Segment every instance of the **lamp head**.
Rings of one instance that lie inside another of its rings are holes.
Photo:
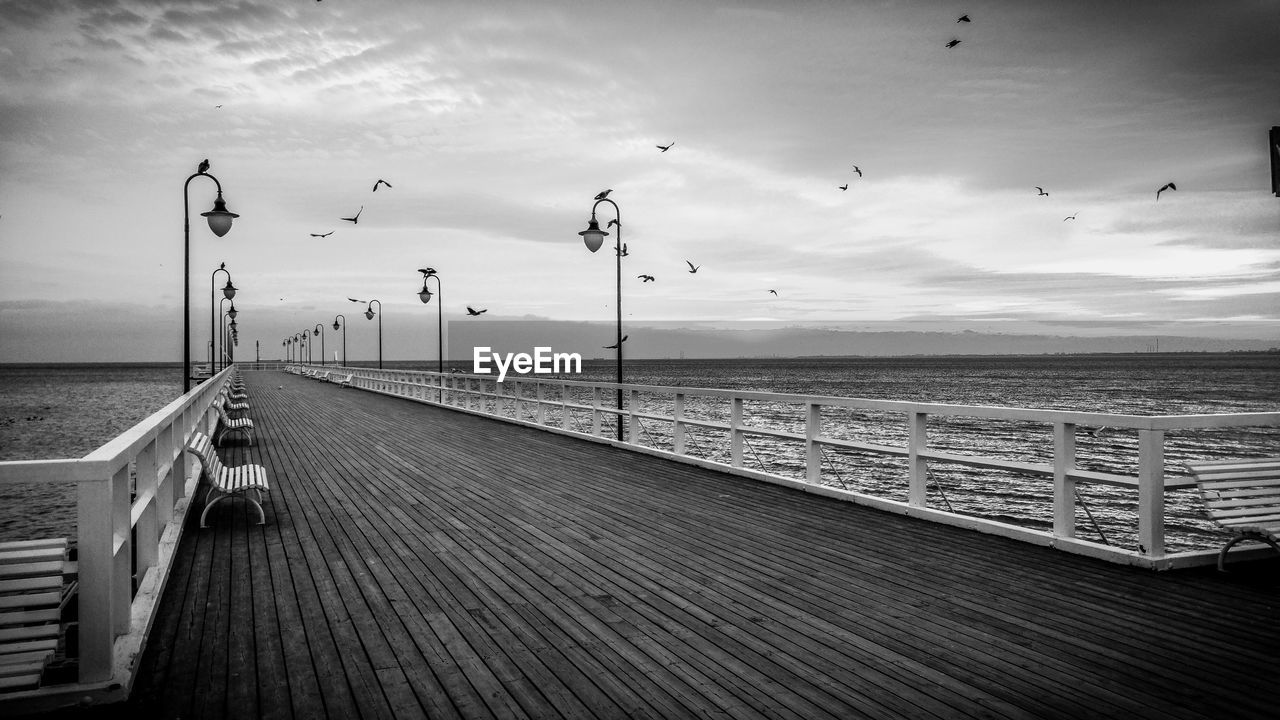
[[[600,229],[593,213],[587,229],[578,233],[582,237],[587,248],[593,253],[599,250],[603,243],[604,238],[610,234]]]
[[[367,319],[372,320],[375,315],[375,313],[368,307],[364,313]]]
[[[234,318],[239,314],[235,307],[233,302],[231,306],[227,313],[229,317],[231,317],[233,321],[234,326]]]
[[[222,192],[219,190],[212,210],[201,214],[203,216],[207,218],[211,230],[216,236],[220,237],[224,236],[230,229],[234,218],[239,217],[239,215],[228,211],[225,202],[222,197]]]
[[[227,299],[233,299],[236,294],[237,290],[233,285],[229,277],[226,285],[223,289],[224,297]]]
[[[340,326],[339,321],[335,319],[334,323],[333,324],[333,329],[336,331],[340,329]]]
[[[425,277],[424,278],[424,284],[422,289],[419,294],[420,299],[422,303],[427,304],[430,300],[433,294],[429,289],[427,285]]]

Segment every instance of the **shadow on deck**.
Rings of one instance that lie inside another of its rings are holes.
[[[211,530],[195,527],[203,502],[196,503],[126,711],[139,717],[331,718],[382,717],[678,718],[682,717],[885,718],[1274,717],[1280,695],[1280,563],[1262,563],[1225,576],[1206,569],[1155,574],[888,513],[580,440],[273,372],[245,373],[260,442],[227,450],[224,457],[266,464],[273,482],[263,527],[243,501],[223,503],[210,514]]]

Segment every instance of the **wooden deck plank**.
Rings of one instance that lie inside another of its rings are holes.
[[[1280,691],[1265,679],[1280,673],[1280,580],[1273,571],[1151,573],[908,518],[604,446],[278,373],[246,373],[258,437],[252,450],[230,440],[227,458],[242,453],[267,466],[272,481],[263,528],[242,502],[223,502],[210,514],[213,529],[188,531],[178,552],[188,566],[174,571],[131,704],[186,717],[887,717],[1266,717],[1280,700]],[[247,629],[227,620],[244,613],[253,620]],[[234,672],[241,660],[254,668],[249,678]]]

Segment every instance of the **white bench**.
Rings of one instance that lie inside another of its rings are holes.
[[[215,401],[214,406],[219,416],[219,424],[214,434],[214,443],[220,445],[228,432],[237,432],[243,434],[247,437],[249,446],[253,444],[253,435],[254,425],[252,419],[245,417],[234,418],[230,417],[225,406],[225,398],[219,398]]]
[[[1246,540],[1266,543],[1280,553],[1280,529],[1280,457],[1258,459],[1217,461],[1185,464],[1193,475],[1210,518],[1234,535],[1219,553],[1218,570],[1224,570],[1225,557],[1232,546]]]
[[[210,510],[222,499],[235,495],[240,495],[253,504],[257,508],[260,519],[258,524],[265,524],[265,514],[261,505],[261,491],[269,491],[269,484],[265,468],[260,465],[244,465],[233,467],[225,466],[217,454],[209,438],[202,433],[196,432],[192,436],[185,450],[200,460],[202,477],[210,486],[206,494],[206,506],[201,516],[200,527],[207,527],[206,518]],[[251,490],[258,496],[256,500],[246,494]],[[215,490],[219,495],[213,497]]]
[[[45,667],[56,655],[62,634],[62,609],[75,590],[76,563],[67,560],[68,544],[65,538],[0,543],[0,692],[38,689]]]

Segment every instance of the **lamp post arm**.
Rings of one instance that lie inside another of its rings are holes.
[[[203,175],[213,180],[217,186],[217,191],[221,193],[220,182],[213,176],[206,173],[197,172],[188,177],[184,184],[184,269],[183,273],[184,293],[184,318],[183,322],[184,330],[183,342],[184,376],[183,382],[184,394],[189,392],[191,384],[190,341],[190,242],[189,219],[189,185],[192,180],[199,176]]]
[[[377,299],[371,299],[368,304],[371,309],[372,303],[377,303],[379,307],[377,314],[378,320],[378,347],[379,369],[383,369],[382,350],[382,323],[381,302]]]
[[[620,218],[620,209],[614,201],[608,198],[604,198],[594,202],[592,209],[592,219],[594,220],[597,207],[602,203],[608,203],[615,210],[617,233],[615,252],[616,262],[616,359],[616,381],[619,385],[623,384],[623,340],[622,317],[622,272],[621,268],[623,241],[623,225]],[[623,440],[622,418],[619,413],[617,424],[617,436],[619,441]],[[617,407],[621,410],[623,406],[623,389],[619,387],[617,391]]]

